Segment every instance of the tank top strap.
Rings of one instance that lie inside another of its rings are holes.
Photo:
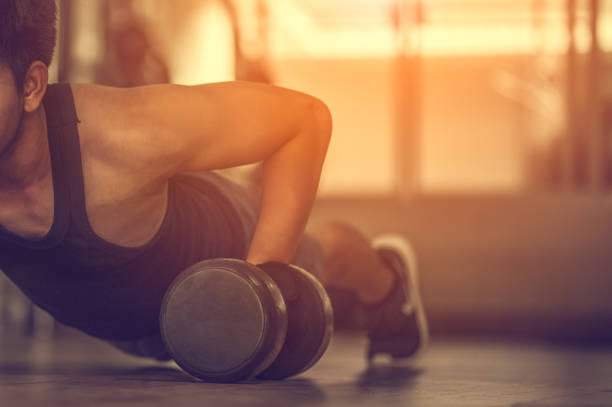
[[[85,231],[92,233],[87,219],[81,153],[77,126],[79,122],[74,102],[72,91],[69,84],[49,85],[44,101],[44,105],[47,118],[47,130],[53,178],[55,201],[54,226],[51,231],[56,239],[64,239],[70,227],[76,227],[80,232]]]
[[[21,237],[12,233],[0,226],[0,239],[3,243],[10,242],[26,249],[42,249],[54,247],[61,243],[67,235],[70,227],[72,200],[72,190],[71,186],[75,171],[72,156],[74,152],[74,141],[76,137],[78,119],[74,107],[70,89],[68,85],[49,85],[43,101],[45,112],[53,184],[54,202],[53,222],[50,230],[43,238],[34,240]]]

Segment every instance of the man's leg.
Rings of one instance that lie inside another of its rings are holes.
[[[320,244],[323,254],[323,272],[321,278],[329,294],[334,309],[336,326],[354,329],[365,329],[369,336],[368,359],[380,353],[388,354],[396,358],[411,357],[427,343],[428,331],[427,324],[420,296],[415,256],[408,242],[400,236],[396,235],[383,236],[370,241],[356,229],[346,224],[335,222],[311,228],[310,233]]]
[[[323,270],[322,282],[326,288],[346,290],[352,292],[361,303],[372,304],[382,301],[391,290],[394,279],[393,273],[371,246],[371,242],[357,230],[347,224],[338,222],[331,222],[309,229],[309,233],[319,242],[323,251]]]

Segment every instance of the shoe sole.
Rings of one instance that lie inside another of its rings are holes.
[[[412,310],[416,315],[416,319],[419,331],[419,337],[420,343],[418,349],[413,356],[419,355],[429,342],[429,333],[427,320],[420,292],[417,257],[410,243],[402,236],[398,234],[384,234],[373,239],[371,245],[374,250],[386,248],[396,251],[401,257],[408,269],[407,277],[409,278],[407,290],[412,304]]]

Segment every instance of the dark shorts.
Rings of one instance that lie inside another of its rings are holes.
[[[226,176],[218,174],[214,173],[198,173],[197,175],[203,177],[208,182],[217,186],[231,203],[236,210],[239,221],[243,228],[243,232],[247,242],[251,241],[254,233],[259,214],[261,198],[261,192],[259,187],[254,184],[238,182]],[[315,276],[321,281],[323,269],[323,257],[322,250],[318,242],[311,236],[306,233],[302,237],[291,263],[303,268]],[[212,230],[209,232],[217,235],[229,232],[222,230]],[[248,244],[245,250],[248,251]]]

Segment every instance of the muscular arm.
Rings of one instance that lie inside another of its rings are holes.
[[[264,160],[262,207],[258,224],[250,249],[247,260],[255,264],[273,260],[289,262],[303,233],[311,210],[318,186],[321,171],[331,132],[331,121],[327,109],[321,106],[313,106],[310,117],[294,135]]]
[[[118,91],[113,97],[117,102],[116,111],[110,114],[123,129],[119,134],[129,135],[114,142],[124,150],[132,153],[129,157],[152,168],[148,177],[166,179],[177,172],[219,169],[263,161],[263,191],[261,212],[247,260],[256,263],[274,260],[288,262],[291,258],[305,227],[316,193],[324,159],[331,135],[331,118],[327,107],[320,101],[307,95],[281,88],[251,83],[232,82],[191,87],[164,85]]]

